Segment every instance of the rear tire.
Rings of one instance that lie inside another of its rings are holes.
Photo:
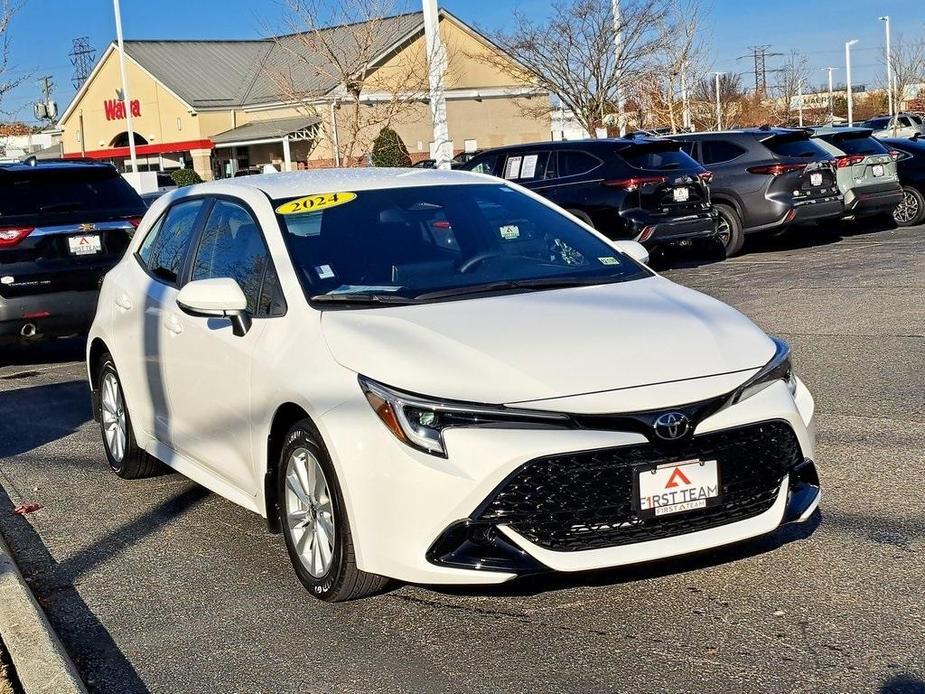
[[[131,419],[122,388],[120,379],[111,355],[107,352],[102,355],[99,361],[96,384],[99,390],[99,407],[98,416],[104,448],[110,467],[116,475],[124,479],[137,479],[157,475],[163,471],[163,464],[149,455],[138,446],[132,430]]]
[[[729,258],[735,256],[741,251],[745,239],[741,220],[735,209],[728,205],[715,203],[714,207],[719,215],[718,232],[718,239],[722,246],[725,257]]]
[[[296,574],[302,583],[315,597],[328,602],[340,602],[366,597],[380,592],[390,583],[387,578],[365,572],[357,568],[352,536],[338,479],[326,451],[316,439],[316,433],[308,420],[302,420],[292,427],[284,440],[277,476],[277,491],[279,520],[288,552]]]
[[[925,198],[919,190],[910,186],[903,186],[903,199],[892,212],[893,221],[900,227],[905,227],[917,225],[925,221]]]

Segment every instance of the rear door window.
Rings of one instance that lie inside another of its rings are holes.
[[[542,152],[530,152],[509,156],[505,163],[504,178],[524,183],[545,179],[547,162],[549,157],[549,151]]]
[[[178,280],[188,251],[192,242],[197,219],[204,204],[203,198],[177,203],[169,209],[161,222],[156,223],[146,237],[136,256],[152,275],[169,284],[176,284]]]
[[[719,140],[713,141],[705,140],[701,142],[702,152],[702,156],[701,160],[705,165],[728,162],[744,154],[747,151],[742,147],[729,141]]]
[[[594,156],[578,150],[563,150],[558,152],[558,164],[556,173],[558,177],[576,176],[590,172],[602,164],[601,160]]]

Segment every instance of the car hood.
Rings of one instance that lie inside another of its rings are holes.
[[[450,399],[484,403],[516,403],[627,388],[749,370],[765,365],[774,354],[774,343],[746,317],[721,302],[657,276],[629,282],[416,305],[356,310],[326,310],[322,317],[323,334],[335,359],[343,366],[385,384],[414,393]]]

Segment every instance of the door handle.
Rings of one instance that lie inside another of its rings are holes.
[[[116,305],[120,308],[127,310],[131,310],[133,306],[127,294],[120,294],[115,300]]]
[[[183,332],[183,328],[177,317],[173,314],[171,314],[166,317],[165,322],[165,326],[168,331],[176,335],[178,335]]]

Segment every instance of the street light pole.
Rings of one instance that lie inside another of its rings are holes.
[[[828,92],[829,116],[829,121],[830,125],[834,125],[834,106],[833,83],[832,72],[838,68],[832,67],[823,68],[828,72]]]
[[[853,96],[852,89],[851,66],[851,59],[850,50],[852,46],[858,43],[858,40],[851,40],[845,43],[846,78],[847,88],[848,123],[849,127],[853,126]]]
[[[125,57],[121,16],[119,0],[113,0],[119,57],[122,86],[122,99],[126,114],[127,132],[129,144],[130,156],[132,169],[133,173],[138,171],[131,106],[125,67]]]
[[[691,131],[691,117],[686,78],[687,62],[683,61],[681,65],[680,79],[681,83],[682,107],[682,124],[686,132],[687,131]]]
[[[444,87],[444,76],[446,69],[447,57],[445,48],[439,34],[439,18],[436,0],[423,0],[423,12],[429,83],[429,98],[433,121],[433,132],[435,168],[444,169],[451,169],[452,151],[450,147]]]
[[[803,82],[801,78],[798,82],[798,103],[799,123],[799,127],[803,128],[804,124],[804,117],[803,94]]]
[[[622,18],[620,4],[620,0],[612,0],[612,8],[615,36],[616,91],[618,112],[618,120],[620,137],[625,137],[626,133],[625,100],[624,99],[622,61],[623,36],[622,33]]]
[[[720,86],[720,77],[726,73],[723,72],[714,72],[715,78],[716,120],[718,132],[722,129],[721,116]]]
[[[883,16],[878,19],[885,22],[885,56],[887,71],[887,85],[889,114],[891,117],[895,115],[894,104],[894,88],[892,71],[891,48],[891,28],[889,16]],[[897,108],[900,105],[896,104]]]

